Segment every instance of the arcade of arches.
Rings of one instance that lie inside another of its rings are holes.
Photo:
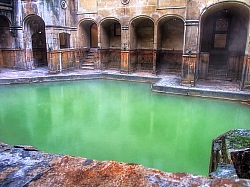
[[[109,0],[105,1],[97,0],[90,1],[81,0],[51,1],[9,0],[0,2],[0,68],[34,69],[40,67],[46,67],[49,73],[57,73],[64,70],[80,68],[84,70],[93,69],[99,69],[103,70],[110,69],[118,70],[122,73],[129,73],[139,71],[146,71],[157,75],[171,74],[179,76],[183,85],[194,85],[198,79],[211,80],[238,81],[240,90],[250,87],[250,51],[249,12],[250,8],[247,1],[221,1],[203,0],[183,1],[143,0],[139,2],[132,0],[126,2]]]

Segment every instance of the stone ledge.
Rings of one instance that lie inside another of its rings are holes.
[[[84,158],[61,155],[50,154],[39,151],[33,147],[27,146],[11,146],[0,142],[0,186],[144,186],[223,186],[250,186],[250,180],[240,179],[224,179],[220,178],[214,179],[210,179],[206,177],[183,173],[168,173],[153,169],[146,168],[142,165],[125,163],[110,161],[100,161]]]
[[[210,166],[209,170],[211,178],[239,178],[237,177],[243,178],[250,179],[250,156],[249,158],[250,152],[250,130],[242,129],[236,129],[227,132],[221,135],[213,140],[212,145],[210,161]]]

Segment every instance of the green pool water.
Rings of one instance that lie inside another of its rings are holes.
[[[24,85],[0,86],[0,141],[13,145],[18,144],[32,145],[47,152],[86,157],[101,160],[112,160],[139,164],[169,172],[188,172],[196,174],[207,175],[208,171],[212,139],[232,129],[241,128],[250,129],[250,107],[238,103],[214,100],[154,93],[150,91],[150,84],[103,80],[89,80],[81,81]]]

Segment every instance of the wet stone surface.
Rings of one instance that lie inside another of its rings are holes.
[[[85,158],[73,157],[69,156],[48,154],[29,147],[29,149],[25,146],[11,146],[0,142],[0,186],[250,186],[250,180],[240,179],[224,179],[220,178],[214,179],[210,179],[206,177],[183,173],[167,173],[154,169],[145,168],[144,166],[136,164],[129,164],[112,161],[98,161]]]
[[[244,149],[232,151],[230,154],[231,154],[231,156],[234,166],[236,170],[237,175],[241,178],[250,179],[250,148],[246,149]]]
[[[38,178],[45,172],[49,170],[51,166],[49,163],[52,159],[53,155],[49,154],[45,154],[40,151],[36,151],[33,147],[32,151],[28,145],[29,149],[25,149],[25,145],[24,147],[20,146],[14,147],[1,143],[0,146],[0,186],[23,186]]]
[[[209,175],[213,178],[241,178],[250,179],[250,130],[240,129],[235,129],[228,132],[220,136],[213,140],[212,147],[210,165],[210,173]]]
[[[239,90],[239,82],[234,82],[218,80],[198,80],[194,87],[185,86],[181,85],[181,76],[177,74],[163,74],[155,75],[149,72],[135,72],[128,74],[123,74],[119,71],[115,70],[107,70],[103,71],[99,70],[83,70],[79,69],[64,71],[57,74],[49,74],[47,68],[38,68],[33,70],[25,71],[16,70],[14,69],[0,68],[0,85],[13,84],[20,84],[39,83],[43,82],[64,81],[74,80],[95,79],[104,78],[102,79],[124,80],[128,81],[145,82],[152,83],[152,90],[156,92],[160,92],[167,93],[189,96],[214,98],[236,100],[244,101],[244,104],[250,105],[250,90]]]

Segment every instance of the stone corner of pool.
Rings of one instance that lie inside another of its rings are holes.
[[[127,163],[112,161],[99,161],[86,158],[76,157],[65,155],[61,155],[46,153],[39,150],[34,147],[22,145],[13,146],[0,142],[0,186],[85,186],[166,186],[222,186],[226,185],[231,186],[250,186],[250,180],[246,179],[240,179],[236,176],[231,176],[227,178],[222,175],[218,175],[210,177],[195,175],[187,173],[170,173],[164,172],[154,169],[147,168],[139,164]],[[235,131],[230,131],[213,140],[213,150],[219,150],[215,142],[225,142],[229,150],[231,144],[236,142],[232,139],[235,138],[238,146],[244,143],[244,147],[248,143],[250,131],[248,130],[233,130]],[[216,169],[220,168],[224,173],[228,173],[228,168],[219,167],[217,166],[222,163],[217,163]],[[245,154],[250,154],[244,148]],[[242,154],[236,154],[238,159]],[[242,147],[237,146],[237,149]],[[235,151],[240,151],[235,149]],[[239,162],[238,164],[242,166]]]
[[[249,105],[250,99],[250,94],[249,92],[235,91],[225,90],[207,89],[194,87],[190,87],[177,85],[162,85],[158,83],[155,83],[151,85],[151,90],[154,92],[171,94],[176,95],[190,96],[197,97],[207,98],[218,99],[227,100],[240,101],[244,101],[248,103]]]
[[[249,174],[250,168],[250,130],[246,129],[235,129],[227,132],[219,136],[212,141],[211,155],[210,158],[209,176],[213,178],[223,177],[230,178],[243,178],[250,179],[250,172]]]

